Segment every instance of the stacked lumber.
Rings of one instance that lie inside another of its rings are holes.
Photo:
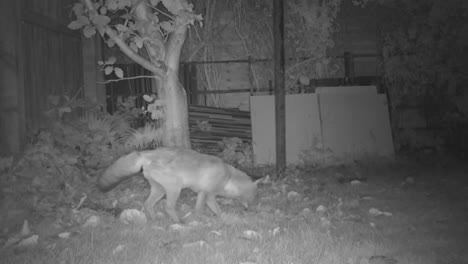
[[[229,138],[236,137],[242,139],[243,143],[251,143],[252,138],[250,112],[233,109],[218,108],[194,105],[189,105],[189,122],[191,142],[193,148],[207,154],[216,155],[223,151],[219,143],[223,141],[224,138]]]

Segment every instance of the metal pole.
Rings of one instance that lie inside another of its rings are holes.
[[[276,147],[276,170],[278,178],[282,176],[286,167],[286,143],[285,136],[286,132],[285,119],[285,65],[284,38],[284,0],[273,0],[273,19],[274,59],[273,57],[274,65],[274,79],[275,101]]]

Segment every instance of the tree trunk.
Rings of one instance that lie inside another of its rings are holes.
[[[176,73],[168,73],[167,80],[161,82],[163,89],[160,98],[164,100],[165,104],[163,108],[164,114],[164,118],[162,126],[163,132],[163,145],[165,146],[189,148],[191,147],[189,133],[188,113],[188,109],[185,89],[183,87],[179,82],[178,77]]]
[[[166,78],[157,82],[158,98],[164,102],[163,110],[164,116],[162,123],[163,136],[162,141],[163,146],[191,148],[189,133],[188,110],[186,94],[184,87],[180,84],[178,76],[180,55],[182,47],[186,38],[187,24],[181,23],[174,32],[170,33],[167,42],[163,45],[162,37],[159,30],[151,23],[146,23],[146,27],[140,31],[142,37],[146,37],[153,40],[153,42],[145,45],[149,57],[152,63],[156,65],[163,61],[167,69],[165,76]],[[149,14],[148,4],[141,3],[134,11],[138,19],[144,21],[148,21]],[[174,23],[178,24],[177,17]]]

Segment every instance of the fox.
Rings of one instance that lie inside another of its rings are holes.
[[[160,147],[154,150],[136,151],[121,157],[111,164],[98,179],[98,187],[103,191],[107,191],[113,188],[123,180],[141,171],[145,179],[149,182],[151,192],[144,203],[144,207],[151,219],[155,219],[154,205],[166,194],[166,200],[165,211],[174,222],[180,223],[175,207],[182,189],[188,188],[197,193],[197,198],[195,208],[196,213],[200,213],[206,204],[215,215],[219,216],[223,213],[215,197],[219,196],[236,199],[247,209],[257,195],[257,186],[261,179],[254,180],[244,172],[224,162],[221,158],[211,155],[203,154],[191,149],[171,147]]]

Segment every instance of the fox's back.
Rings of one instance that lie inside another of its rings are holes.
[[[196,192],[203,191],[212,193],[221,192],[224,187],[230,178],[229,171],[226,164],[218,157],[202,154],[190,149],[168,148],[160,148],[150,151],[140,152],[148,162],[148,166],[144,167],[145,174],[152,175],[156,175],[159,179],[166,178],[163,180],[174,181],[182,188],[189,188]]]

